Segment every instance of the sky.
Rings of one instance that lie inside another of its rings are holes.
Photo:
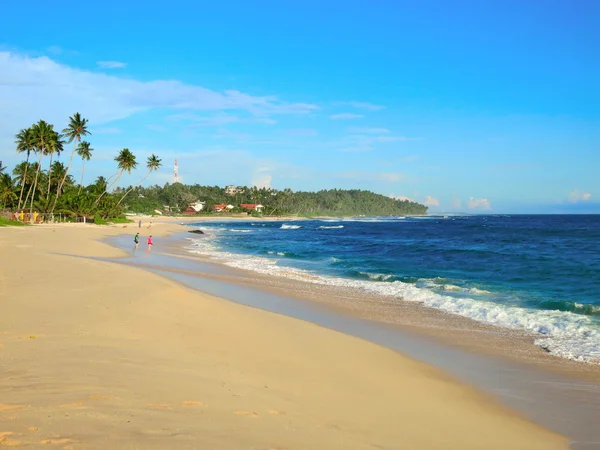
[[[600,2],[596,0],[384,1],[321,0],[289,1],[123,1],[83,2],[34,0],[27,2],[5,2],[0,15],[0,161],[11,168],[24,158],[15,152],[14,134],[43,118],[61,130],[76,111],[89,120],[93,158],[86,166],[86,181],[117,172],[114,156],[125,146],[137,156],[141,168],[122,179],[122,185],[134,184],[143,178],[145,158],[154,153],[162,159],[163,167],[148,178],[145,184],[171,183],[174,159],[178,157],[180,178],[187,184],[218,185],[252,185],[294,190],[365,189],[400,199],[407,198],[428,205],[431,212],[510,213],[600,213]],[[81,163],[75,159],[72,171],[78,180]],[[68,145],[60,160],[67,163],[71,149]]]

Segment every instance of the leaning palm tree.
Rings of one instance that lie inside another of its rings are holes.
[[[116,179],[107,187],[101,195],[96,199],[96,205],[106,193],[109,190],[118,183],[124,172],[128,172],[129,173],[137,167],[137,163],[135,155],[127,148],[122,149],[118,156],[113,159],[118,163],[119,170],[114,176],[116,175]]]
[[[50,145],[48,147],[45,154],[50,156],[48,176],[48,186],[46,198],[49,199],[50,197],[50,189],[51,185],[53,165],[52,160],[55,153],[58,157],[63,150],[64,141],[62,139],[62,135],[53,130],[53,137],[50,141]]]
[[[57,187],[57,192],[51,212],[55,209],[58,198],[63,189],[63,185],[70,170],[73,158],[77,148],[77,146],[81,141],[82,137],[91,134],[87,128],[87,119],[82,118],[78,112],[68,119],[70,119],[69,125],[62,131],[70,144],[72,141],[74,145],[66,171],[62,180]]]
[[[142,184],[149,175],[154,171],[158,170],[161,166],[161,160],[156,155],[152,154],[147,160],[146,167],[148,168],[148,172],[136,186],[130,188],[122,197],[117,204],[117,207],[121,203],[126,196],[135,188]]]
[[[70,119],[69,125],[63,131],[69,143],[73,142],[74,146],[71,155],[65,176],[63,179],[63,184],[66,176],[70,170],[72,163],[72,161],[78,145],[83,137],[91,134],[87,128],[87,120],[81,117],[80,113],[75,113]]]
[[[56,140],[58,133],[54,130],[52,125],[42,120],[32,126],[34,151],[40,155],[35,177],[32,187],[33,189],[31,197],[30,210],[30,214],[33,214],[33,206],[38,179],[44,155],[53,147],[53,140]]]
[[[77,150],[77,155],[81,158],[82,162],[82,169],[81,180],[78,193],[82,193],[81,192],[83,185],[84,176],[85,162],[90,160],[93,150],[90,146],[90,142],[83,141],[78,145]]]
[[[29,160],[31,153],[34,149],[32,128],[28,128],[26,129],[22,129],[16,136],[17,152],[20,153],[26,152],[26,158],[23,177],[20,180],[21,187],[20,192],[17,209],[19,210],[21,207],[22,198],[24,190],[25,184],[24,180],[27,180],[27,172],[29,165]]]

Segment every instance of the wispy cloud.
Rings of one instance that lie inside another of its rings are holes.
[[[349,127],[347,130],[352,133],[374,134],[383,134],[390,133],[390,130],[389,130],[385,128],[365,127]]]
[[[484,210],[488,210],[492,208],[491,205],[490,201],[486,198],[481,198],[477,199],[473,197],[470,197],[468,201],[467,205],[469,209]]]
[[[370,103],[366,102],[354,101],[347,101],[345,102],[337,102],[337,104],[342,105],[346,105],[359,109],[371,110],[372,111],[379,110],[384,108],[384,106],[377,105]]]
[[[59,63],[46,56],[32,57],[5,51],[0,53],[0,96],[5,104],[11,105],[11,113],[7,120],[0,121],[0,136],[12,136],[15,130],[42,117],[52,123],[61,123],[75,111],[83,111],[91,123],[99,124],[125,118],[139,112],[157,109],[178,110],[182,112],[203,111],[243,111],[248,114],[266,119],[271,115],[284,114],[305,114],[318,109],[316,105],[305,103],[292,103],[280,100],[274,96],[255,96],[234,90],[214,91],[201,86],[188,84],[175,80],[138,81],[134,79],[83,70]]]
[[[122,68],[126,67],[126,63],[117,61],[98,61],[97,64],[100,68],[109,69],[115,69]]]
[[[335,114],[330,116],[331,119],[336,120],[344,120],[355,119],[359,119],[364,117],[364,115],[351,113],[341,113],[339,114]]]
[[[105,127],[103,128],[91,129],[92,134],[116,134],[121,133],[124,131],[122,129],[114,127]]]
[[[440,203],[438,199],[430,195],[427,195],[425,200],[424,203],[425,206],[439,206],[440,204]]]
[[[176,114],[166,117],[170,120],[183,120],[191,122],[193,123],[189,126],[196,127],[211,127],[216,126],[218,127],[234,123],[258,123],[271,125],[277,123],[274,119],[263,117],[247,117],[245,118],[227,114],[221,114],[214,116],[205,117],[192,114]]]
[[[286,130],[283,130],[283,133],[293,136],[314,136],[318,134],[317,130],[313,129],[290,129]]]
[[[568,196],[568,201],[571,203],[585,202],[590,200],[591,198],[591,194],[587,192],[582,192],[577,189],[571,191]]]

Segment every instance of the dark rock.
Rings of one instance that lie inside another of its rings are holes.
[[[204,232],[200,230],[192,230],[190,231],[189,232],[189,233],[200,234],[204,234]]]

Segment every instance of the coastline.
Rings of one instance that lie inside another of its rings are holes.
[[[117,438],[133,443],[138,439],[160,448],[178,441],[178,448],[193,448],[194,426],[200,417],[210,417],[211,426],[202,425],[206,441],[215,448],[239,448],[236,443],[252,441],[266,445],[261,436],[268,436],[284,448],[307,448],[315,443],[324,448],[362,448],[370,442],[389,448],[404,440],[420,448],[482,448],[559,448],[567,448],[565,439],[532,424],[473,389],[452,380],[438,370],[371,343],[293,319],[223,301],[142,270],[88,258],[117,258],[128,254],[95,240],[134,231],[137,227],[36,226],[1,231],[0,245],[7,258],[2,259],[3,289],[9,320],[3,321],[0,352],[9,363],[1,382],[3,404],[0,409],[3,432],[0,439],[27,443],[38,437],[93,448]],[[151,228],[153,236],[164,236],[183,227],[156,221]],[[206,399],[223,380],[237,392]],[[241,427],[237,438],[218,440],[225,428]],[[138,428],[120,424],[126,407]],[[117,429],[111,437],[101,432],[110,423]],[[278,389],[265,393],[266,380]],[[430,434],[431,422],[439,429],[435,436]],[[289,426],[304,433],[290,433]],[[52,421],[41,417],[48,412]],[[143,377],[150,370],[153,377]]]

